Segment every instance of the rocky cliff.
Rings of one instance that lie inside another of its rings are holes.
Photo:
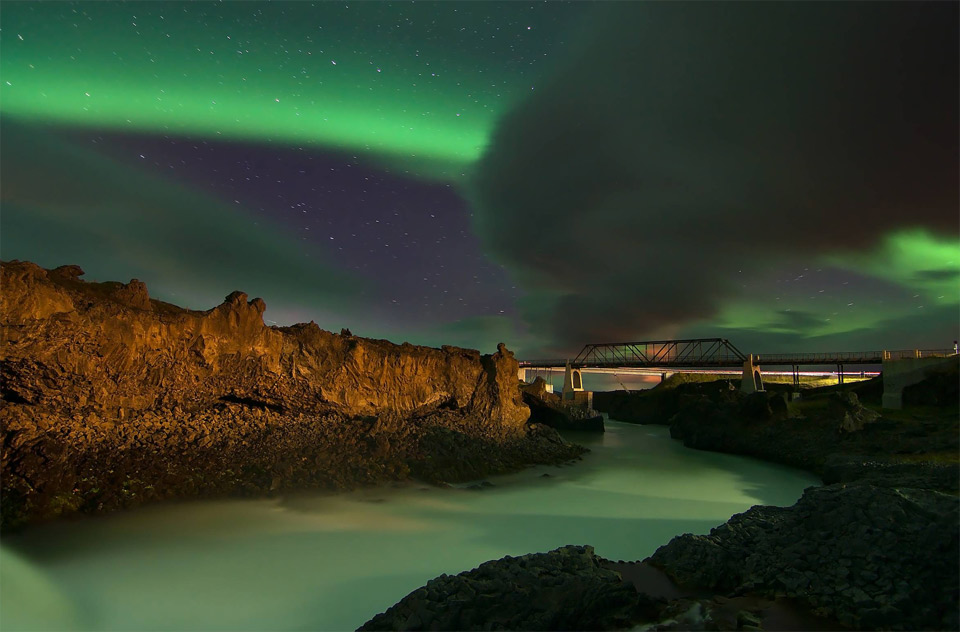
[[[207,311],[190,311],[150,298],[144,283],[87,283],[76,265],[47,270],[28,262],[0,263],[0,372],[3,406],[3,526],[73,511],[90,511],[134,504],[148,498],[244,491],[252,493],[299,486],[343,487],[420,472],[436,481],[513,468],[525,463],[573,458],[580,452],[548,431],[526,425],[529,414],[517,386],[517,362],[502,343],[492,356],[457,347],[429,348],[326,332],[313,323],[271,328],[263,323],[264,300],[233,291],[222,304]],[[463,460],[445,468],[436,466],[434,448],[442,454],[453,443],[464,449]],[[491,458],[471,457],[470,447],[489,453]]]

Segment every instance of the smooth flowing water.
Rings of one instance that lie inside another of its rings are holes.
[[[478,490],[407,484],[336,495],[304,495],[271,500],[206,501],[155,506],[112,516],[47,525],[4,539],[0,561],[0,628],[6,632],[21,629],[150,630],[351,630],[440,573],[459,573],[490,559],[552,549],[565,544],[593,544],[600,555],[613,559],[643,559],[678,533],[702,533],[755,504],[792,505],[805,487],[819,483],[811,474],[740,457],[691,450],[670,439],[667,428],[609,422],[604,436],[570,435],[593,450],[579,464],[561,467],[543,466],[489,480],[495,485]]]

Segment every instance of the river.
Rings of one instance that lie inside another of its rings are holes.
[[[692,450],[669,438],[668,428],[609,422],[604,436],[570,435],[571,439],[589,446],[593,451],[573,466],[543,466],[489,480],[494,486],[480,489],[438,488],[412,483],[336,495],[306,494],[279,499],[203,501],[157,505],[109,516],[44,525],[3,539],[0,561],[0,630],[79,630],[352,630],[439,573],[459,573],[490,559],[552,549],[565,544],[593,544],[600,555],[613,559],[643,559],[678,533],[702,533],[755,504],[791,505],[806,487],[820,483],[814,476],[800,471],[741,457]]]

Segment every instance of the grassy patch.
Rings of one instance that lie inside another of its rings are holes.
[[[694,383],[707,383],[722,380],[731,380],[738,386],[741,379],[740,375],[728,374],[700,373],[688,373],[678,372],[673,374],[656,386],[653,390],[669,390],[677,387],[683,384]]]
[[[707,383],[722,380],[733,382],[739,388],[742,378],[741,374],[699,373],[678,372],[671,375],[654,389],[667,390],[689,383]],[[838,382],[836,376],[800,376],[800,389],[809,389],[836,386]],[[782,375],[764,374],[761,367],[762,380],[766,384],[793,384],[793,375]],[[872,378],[850,377],[846,376],[844,384],[867,381]]]
[[[839,384],[836,376],[800,376],[800,385],[801,389],[808,389],[835,386]],[[773,375],[763,374],[761,369],[763,382],[767,384],[793,384],[793,377],[790,375]],[[844,376],[844,384],[867,381],[872,378],[865,378]]]
[[[894,421],[903,423],[932,422],[955,423],[960,415],[960,409],[956,405],[948,407],[926,406],[912,406],[899,409],[888,409],[875,405],[864,405],[872,410],[881,414],[883,418]]]

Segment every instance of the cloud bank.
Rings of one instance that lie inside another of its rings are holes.
[[[920,227],[941,238],[958,239],[958,4],[952,3],[611,3],[596,5],[594,19],[567,59],[533,96],[502,119],[478,168],[471,194],[478,209],[476,224],[488,247],[529,289],[523,312],[528,324],[540,328],[554,349],[590,342],[670,334],[683,324],[713,318],[727,300],[739,296],[757,272],[876,250],[891,233]]]

